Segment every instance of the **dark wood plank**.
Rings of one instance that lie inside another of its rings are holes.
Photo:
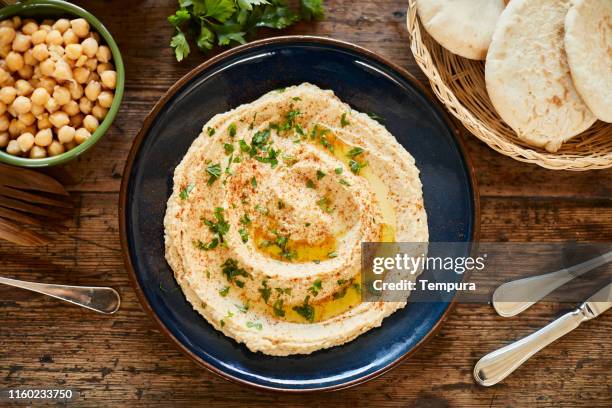
[[[195,54],[179,65],[167,45],[172,31],[164,20],[177,4],[173,1],[151,0],[131,1],[78,1],[99,16],[114,35],[123,51],[128,77],[124,105],[109,132],[90,153],[65,166],[47,171],[65,183],[77,210],[65,229],[44,232],[53,240],[53,245],[23,249],[0,241],[0,267],[2,274],[23,279],[116,287],[123,297],[123,307],[116,316],[106,317],[24,291],[0,287],[0,308],[3,316],[0,327],[0,388],[37,385],[65,387],[81,390],[81,405],[168,405],[171,400],[177,406],[311,406],[345,405],[390,407],[401,406],[435,407],[458,406],[573,406],[605,407],[612,406],[609,345],[612,314],[604,315],[549,347],[501,384],[492,388],[477,387],[470,376],[474,362],[482,355],[545,324],[561,311],[555,305],[539,304],[519,318],[502,319],[487,305],[460,305],[443,326],[438,336],[408,361],[386,375],[354,389],[321,395],[294,396],[256,392],[220,379],[186,359],[159,332],[141,308],[130,287],[120,253],[117,216],[118,191],[128,150],[143,120],[165,89],[208,56]],[[467,133],[464,139],[475,168],[482,196],[482,239],[488,241],[612,241],[612,170],[582,173],[550,171],[501,156]],[[313,24],[302,24],[281,33],[262,31],[262,36],[284,34],[317,34],[353,42],[383,54],[424,81],[410,54],[404,21],[406,2],[398,0],[365,1],[327,0],[328,20]]]

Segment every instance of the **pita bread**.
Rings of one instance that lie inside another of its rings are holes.
[[[453,53],[469,59],[484,60],[486,55],[496,23],[505,6],[504,0],[417,0],[417,8],[420,19],[428,33],[445,48]]]
[[[485,75],[487,91],[494,106],[504,121],[515,130],[519,138],[534,146],[542,147],[551,152],[557,151],[562,143],[579,134],[591,126],[596,119],[578,94],[573,84],[564,50],[564,22],[569,6],[569,0],[512,0],[502,14],[495,30],[486,60]]]
[[[579,94],[595,116],[606,122],[612,122],[612,0],[572,0],[571,5],[565,19],[565,48],[573,82]]]

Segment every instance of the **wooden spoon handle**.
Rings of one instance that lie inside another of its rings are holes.
[[[62,185],[56,180],[49,176],[30,170],[11,166],[0,163],[0,185],[3,185],[23,189],[40,191],[67,196],[68,196],[68,193]]]
[[[32,231],[26,229],[19,225],[4,219],[0,218],[0,238],[16,244],[26,246],[45,245],[51,241],[48,238]]]

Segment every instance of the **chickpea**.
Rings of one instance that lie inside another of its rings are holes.
[[[55,156],[64,153],[65,149],[63,145],[57,141],[54,140],[47,148],[47,151],[50,156]]]
[[[45,158],[47,155],[46,149],[42,147],[38,146],[33,146],[30,152],[30,156],[28,156],[32,159],[36,159]]]
[[[31,149],[34,144],[34,137],[35,136],[30,133],[22,133],[17,139],[17,141],[22,152],[27,152]]]
[[[57,60],[62,59],[63,55],[64,57],[65,52],[64,48],[60,45],[49,45],[48,48],[51,58],[52,58],[57,61]]]
[[[3,85],[8,84],[12,79],[11,75],[3,68],[0,68],[0,84]]]
[[[82,45],[80,44],[68,44],[65,49],[65,53],[67,57],[73,60],[77,60],[82,54]]]
[[[6,57],[12,50],[11,45],[9,44],[7,45],[0,45],[0,58],[6,58]]]
[[[78,146],[76,142],[74,140],[68,143],[64,144],[66,150],[71,150],[76,147]]]
[[[100,45],[96,54],[96,58],[101,62],[106,63],[110,61],[111,57],[111,52],[109,47],[104,45],[101,46]]]
[[[46,110],[50,113],[52,114],[53,113],[60,109],[60,105],[56,102],[54,98],[50,97],[45,105]]]
[[[34,102],[32,105],[31,112],[36,118],[45,113],[45,109],[43,105],[34,104]]]
[[[71,126],[76,128],[81,127],[81,126],[83,122],[84,116],[82,113],[78,113],[80,114],[75,115],[70,118],[70,124]]]
[[[89,24],[85,19],[81,18],[77,19],[75,19],[70,21],[70,23],[71,27],[75,34],[81,38],[86,38],[89,33],[90,29]]]
[[[39,146],[45,147],[49,146],[52,143],[53,139],[53,134],[51,129],[47,127],[47,129],[40,130],[36,135],[34,141],[35,144]]]
[[[68,64],[63,60],[61,59],[56,62],[55,66],[55,70],[53,76],[56,80],[60,81],[73,80],[72,70]]]
[[[0,21],[0,27],[7,27],[14,28],[14,27],[13,23],[11,19],[6,19],[8,20],[4,20]]]
[[[36,120],[35,115],[30,112],[27,113],[18,115],[18,120],[22,123],[27,126],[32,126]]]
[[[85,88],[85,96],[91,101],[95,101],[98,97],[101,92],[101,86],[99,82],[95,81],[90,81]]]
[[[28,49],[23,55],[24,63],[33,67],[37,65],[38,64],[38,60],[33,56],[33,51],[32,49]]]
[[[7,105],[5,103],[1,102],[0,103],[0,115],[3,115],[7,110]]]
[[[81,44],[83,49],[83,53],[89,57],[89,58],[93,58],[96,54],[98,51],[99,46],[97,41],[93,38],[89,38],[85,39]]]
[[[60,143],[65,144],[72,142],[74,139],[75,133],[76,131],[74,127],[68,126],[62,126],[58,131],[57,136],[58,134],[58,139]]]
[[[31,99],[33,103],[42,106],[44,106],[47,102],[50,97],[50,96],[49,92],[44,88],[40,87],[34,90],[32,94]]]
[[[24,52],[31,47],[31,39],[29,35],[25,35],[19,32],[17,32],[12,44],[12,49],[15,51],[20,52]]]
[[[39,83],[39,87],[42,87],[46,89],[49,94],[50,94],[54,91],[54,87],[58,84],[57,83],[53,78],[48,77],[44,77],[40,79]]]
[[[79,42],[79,37],[71,30],[73,29],[68,29],[63,35],[63,40],[65,45],[74,44],[78,44]]]
[[[37,125],[38,129],[49,129],[53,126],[49,120],[49,114],[45,113],[44,114],[43,113],[39,119],[38,118]]]
[[[77,144],[81,144],[86,141],[90,136],[91,138],[91,134],[87,129],[83,128],[78,128],[80,129],[77,129],[74,136],[74,140]]]
[[[106,115],[108,111],[108,108],[103,107],[98,104],[96,104],[92,109],[91,114],[99,120],[103,120]]]
[[[21,31],[25,34],[27,35],[31,35],[38,30],[38,24],[33,20],[28,20],[22,27]]]
[[[50,58],[46,59],[39,64],[41,72],[44,76],[52,76],[55,70],[55,62]]]
[[[88,59],[86,55],[81,55],[77,61],[75,63],[75,67],[83,67],[87,61]]]
[[[31,110],[31,102],[29,98],[25,96],[18,96],[13,102],[12,106],[18,114],[22,114],[27,113]]]
[[[89,70],[83,67],[78,67],[73,70],[73,76],[76,81],[80,84],[85,84],[89,78],[90,72]]]
[[[112,105],[113,99],[113,95],[111,92],[107,91],[102,91],[98,96],[98,101],[101,107],[108,108]]]
[[[98,62],[95,58],[90,58],[85,62],[84,66],[91,71],[92,71],[92,73],[96,70]]]
[[[54,23],[54,21],[49,19],[44,19],[46,20],[43,20],[39,27],[39,29],[46,30],[44,31],[49,32],[53,29],[52,26]]]
[[[5,26],[1,26],[3,27],[0,27],[0,43],[1,45],[5,45],[12,44],[13,41],[16,35],[14,28]]]
[[[84,114],[88,114],[91,112],[93,105],[92,101],[85,97],[82,97],[79,101],[79,105],[80,111]]]
[[[75,101],[71,99],[70,101],[62,106],[62,110],[70,116],[76,115],[76,114],[80,113],[80,111],[79,104]]]
[[[20,17],[18,16],[13,16],[12,20],[13,24],[13,27],[16,29],[20,28],[22,24],[22,21]]]
[[[3,114],[1,115],[0,116],[0,132],[4,132],[8,130],[9,129],[10,121],[9,117],[7,114]]]
[[[17,141],[15,140],[11,140],[8,144],[6,149],[7,153],[11,154],[12,155],[19,155],[21,154],[21,150]]]
[[[17,71],[23,67],[24,65],[24,61],[22,55],[16,52],[10,51],[12,52],[9,52],[5,59],[6,67],[9,71]]]
[[[96,130],[99,125],[99,122],[97,118],[92,115],[86,115],[83,121],[83,125],[85,129],[86,129],[91,133],[92,133]]]
[[[97,67],[96,69],[97,73],[101,75],[104,71],[113,71],[114,69],[113,65],[110,63],[98,63]]]
[[[7,107],[7,111],[13,118],[17,116],[18,116],[18,114],[15,110],[12,104],[8,106]]]
[[[51,114],[50,113],[49,119],[51,123],[52,123],[54,127],[59,128],[68,124],[69,124],[70,121],[68,116],[65,112],[61,111],[57,111]]]
[[[28,81],[21,79],[15,82],[15,87],[17,91],[17,95],[22,96],[26,96],[30,95],[33,91],[34,89]]]
[[[103,71],[100,75],[102,83],[106,88],[111,89],[115,89],[116,85],[116,81],[117,75],[116,71],[106,70],[108,71]]]
[[[31,79],[33,76],[34,70],[32,66],[30,65],[25,65],[21,68],[17,72],[22,79]]]
[[[73,100],[79,100],[83,95],[84,91],[82,86],[78,83],[74,81],[68,81],[66,85],[70,93]]]
[[[36,44],[32,50],[32,54],[35,59],[41,62],[46,62],[47,58],[49,57],[49,53],[48,48],[46,44],[42,43],[43,44]],[[52,61],[48,61],[52,63],[54,62]]]
[[[37,45],[42,44],[46,41],[47,31],[43,30],[45,29],[40,29],[31,34],[31,40],[33,45]]]
[[[7,87],[2,87],[0,90],[0,101],[8,105],[12,103],[16,97],[17,95],[17,91],[14,87],[10,86],[5,86]]]
[[[70,22],[68,19],[62,18],[63,19],[58,19],[53,25],[52,23],[52,28],[59,31],[59,32],[63,33],[70,28]]]
[[[24,133],[25,129],[26,126],[22,123],[17,120],[18,119],[12,119],[10,123],[8,130],[9,134],[13,137],[15,138],[21,134]]]
[[[53,93],[53,97],[59,105],[64,105],[68,103],[71,99],[70,91],[65,87],[61,86],[56,86]]]
[[[8,144],[10,140],[10,136],[7,131],[2,133],[0,133],[0,148],[5,148]]]
[[[47,45],[60,45],[63,43],[63,39],[62,35],[60,31],[54,29],[54,30],[48,32],[45,41]]]

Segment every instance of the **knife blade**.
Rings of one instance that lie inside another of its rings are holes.
[[[612,282],[591,296],[575,310],[565,314],[541,329],[524,338],[486,355],[477,362],[474,368],[473,375],[478,385],[491,386],[501,381],[514,371],[528,359],[548,345],[576,328],[582,323],[592,319],[602,314],[612,306]]]

